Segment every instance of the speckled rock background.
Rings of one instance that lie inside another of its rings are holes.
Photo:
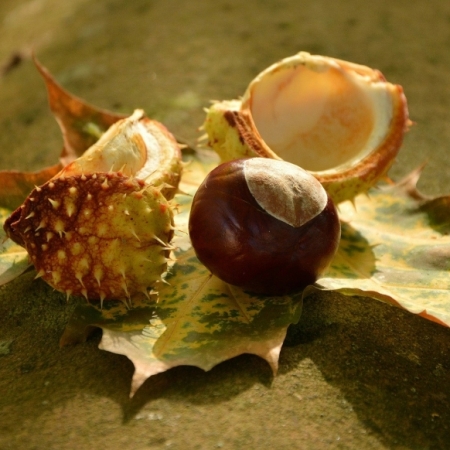
[[[29,273],[0,290],[0,449],[217,449],[450,449],[450,330],[374,300],[323,294],[307,299],[300,323],[291,329],[281,356],[279,375],[274,379],[267,364],[256,357],[244,355],[216,366],[209,374],[191,367],[180,367],[150,378],[131,402],[127,397],[133,367],[127,358],[98,350],[99,332],[84,345],[59,349],[58,340],[74,305]],[[390,175],[397,180],[424,161],[428,162],[419,187],[428,194],[449,193],[450,161],[447,155],[450,136],[450,1],[382,0],[370,3],[356,0],[329,1],[267,0],[228,1],[122,0],[1,0],[0,7],[0,169],[33,170],[54,163],[63,145],[59,130],[48,109],[45,88],[29,57],[31,49],[67,89],[98,106],[127,114],[139,106],[166,124],[177,137],[195,145],[204,115],[203,109],[211,99],[235,98],[243,93],[249,81],[269,64],[301,50],[341,58],[380,69],[390,81],[403,85],[414,123]]]

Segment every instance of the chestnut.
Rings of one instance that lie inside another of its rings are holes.
[[[225,162],[211,171],[199,187],[194,197],[189,220],[189,232],[192,245],[199,260],[215,275],[226,282],[251,292],[267,295],[283,295],[296,292],[315,282],[331,261],[338,247],[340,236],[340,224],[336,208],[319,181],[300,167],[285,161],[255,157]]]

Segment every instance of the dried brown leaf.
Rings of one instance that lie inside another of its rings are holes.
[[[6,171],[0,171],[0,207],[6,208],[10,210],[16,209],[24,200],[27,197],[34,187],[43,184],[61,170],[62,166],[60,163],[53,166],[34,172]]]
[[[64,143],[64,147],[61,156],[62,164],[66,165],[84,153],[84,151],[97,141],[101,134],[109,128],[114,123],[126,116],[98,108],[73,95],[61,87],[46,68],[34,57],[35,64],[43,78],[47,88],[50,107],[59,125],[62,132]]]

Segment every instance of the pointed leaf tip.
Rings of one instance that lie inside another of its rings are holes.
[[[84,151],[98,140],[98,133],[104,132],[115,122],[126,117],[125,115],[114,113],[94,106],[88,103],[64,89],[55,79],[48,70],[39,61],[35,55],[33,60],[36,67],[43,79],[47,89],[49,104],[63,135],[64,145],[62,153],[60,157],[62,164],[66,165],[84,153]],[[94,134],[89,130],[95,130]]]

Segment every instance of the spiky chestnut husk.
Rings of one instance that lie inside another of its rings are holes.
[[[297,166],[287,162],[262,158],[250,158],[230,161],[222,164],[209,173],[194,196],[189,221],[189,232],[192,244],[198,258],[212,273],[224,281],[252,292],[270,295],[283,295],[298,291],[315,282],[329,264],[337,249],[340,237],[340,224],[335,206],[319,182],[310,174]]]
[[[410,125],[406,100],[401,86],[389,83],[378,70],[337,59],[301,52],[296,55],[282,60],[263,71],[250,83],[242,99],[214,103],[208,110],[204,125],[209,144],[220,156],[222,161],[255,156],[285,160],[298,165],[312,173],[323,185],[335,203],[351,199],[360,193],[366,191],[387,173],[399,150],[405,133]]]
[[[153,187],[142,181],[113,172],[59,177],[33,190],[24,203],[6,221],[4,227],[8,236],[17,243],[25,248],[40,277],[57,290],[68,295],[81,295],[89,299],[129,299],[140,294],[148,295],[148,289],[160,279],[160,275],[166,270],[173,230],[173,215],[171,207],[158,188]]]
[[[143,110],[136,110],[132,115],[115,123],[80,157],[66,166],[46,184],[35,189],[18,209],[6,221],[4,227],[9,237],[26,248],[39,276],[56,289],[69,295],[82,295],[89,299],[131,299],[148,293],[148,289],[160,280],[167,267],[166,261],[170,251],[170,241],[173,235],[173,216],[172,207],[168,201],[176,193],[182,169],[180,149],[175,139],[161,123],[145,118]]]

